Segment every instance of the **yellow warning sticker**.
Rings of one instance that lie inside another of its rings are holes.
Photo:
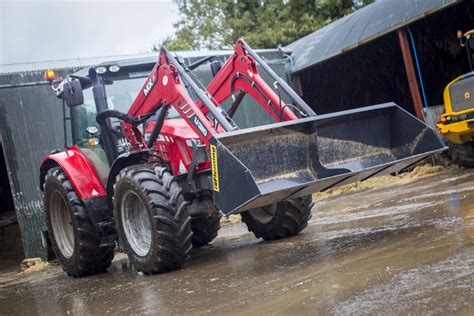
[[[217,192],[219,192],[219,181],[218,172],[217,157],[216,146],[211,144],[210,147],[211,169],[212,167],[212,178],[213,190]]]
[[[469,99],[470,97],[470,92],[466,92],[465,91],[464,96],[465,99]]]

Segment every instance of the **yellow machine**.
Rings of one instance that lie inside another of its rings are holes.
[[[474,73],[473,68],[474,54],[474,30],[470,30],[464,34],[458,30],[458,38],[462,47],[465,47],[467,51],[471,72],[460,76],[448,84],[444,91],[444,95],[445,113],[441,115],[440,123],[437,125],[440,132],[448,142],[451,158],[454,162],[467,167],[474,167]]]

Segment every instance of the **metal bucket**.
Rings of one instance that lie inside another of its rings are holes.
[[[210,149],[212,168],[212,177],[215,205],[227,215],[231,214],[328,189],[335,186],[368,179],[373,176],[400,171],[438,152],[444,151],[445,147],[432,129],[394,103],[384,104],[286,122],[221,134],[212,139]]]

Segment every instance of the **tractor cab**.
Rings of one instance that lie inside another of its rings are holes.
[[[99,173],[103,174],[102,178],[106,177],[110,165],[116,157],[127,150],[127,142],[121,137],[119,120],[112,118],[107,121],[107,126],[100,127],[96,119],[97,114],[105,110],[116,110],[122,112],[126,112],[139,92],[155,63],[151,60],[137,60],[133,62],[124,62],[102,63],[95,67],[81,70],[69,76],[58,85],[55,89],[58,98],[62,98],[64,103],[69,109],[69,117],[65,116],[65,120],[70,120],[70,128],[67,128],[65,123],[67,137],[72,145],[76,146],[91,162]]]
[[[57,86],[53,88],[56,92],[57,97],[63,99],[64,105],[65,134],[69,142],[66,147],[75,146],[92,164],[103,185],[106,186],[111,166],[118,157],[130,151],[130,140],[124,136],[119,118],[109,117],[103,120],[102,124],[98,123],[97,114],[112,110],[122,113],[127,113],[142,88],[147,84],[147,78],[156,64],[156,57],[148,57],[118,61],[105,62],[91,68],[81,70],[69,76]],[[165,162],[174,174],[186,174],[191,166],[193,151],[193,141],[200,139],[179,114],[174,107],[168,107],[160,136],[155,140],[156,146],[152,149],[160,158],[160,163]],[[206,65],[210,66],[210,72],[213,77],[218,73],[222,66],[217,56],[212,55],[197,60],[190,64],[185,64],[184,60],[178,56],[177,60],[187,73],[191,73],[198,68]],[[159,116],[159,110],[144,121],[140,126],[140,132],[146,142],[152,131]],[[183,88],[193,100],[199,99],[188,85],[183,79]],[[180,151],[182,159],[174,160],[169,157],[168,152]],[[193,166],[198,170],[208,168],[209,163]],[[70,127],[65,123],[70,120]]]
[[[124,113],[128,111],[140,90],[145,84],[147,78],[156,63],[156,58],[141,58],[133,60],[105,62],[88,69],[83,69],[69,76],[61,82],[58,86],[54,87],[57,97],[62,99],[64,103],[65,136],[69,141],[66,147],[73,146],[79,150],[93,166],[103,185],[106,186],[110,167],[117,157],[129,151],[130,145],[128,138],[123,136],[119,118],[108,118],[102,126],[97,122],[97,114],[107,110],[114,110]],[[195,134],[183,120],[174,108],[170,107],[167,113],[163,131],[172,130],[172,133],[176,133],[176,129],[180,130],[185,147],[189,147],[185,140],[198,138]],[[146,139],[152,131],[157,117],[157,112],[143,126],[142,133]],[[212,58],[205,58],[189,66],[190,71]],[[190,148],[185,148],[185,157],[189,157],[191,153]],[[216,71],[216,63],[212,62],[211,67],[212,72]],[[156,141],[168,143],[163,136]],[[180,165],[170,166],[174,169],[179,169]],[[70,120],[70,127],[65,123]]]

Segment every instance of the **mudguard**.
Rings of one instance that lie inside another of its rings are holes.
[[[148,149],[144,149],[134,152],[127,152],[123,154],[116,158],[112,165],[108,178],[107,187],[108,196],[110,203],[113,195],[113,186],[115,182],[117,176],[121,170],[129,166],[142,163],[148,159],[150,150]]]
[[[91,199],[106,196],[106,190],[100,180],[94,168],[84,155],[76,146],[73,146],[68,150],[52,154],[45,157],[41,163],[40,172],[40,188],[43,189],[46,174],[50,168],[57,166],[61,167],[67,175],[71,182],[76,192],[81,199]]]

